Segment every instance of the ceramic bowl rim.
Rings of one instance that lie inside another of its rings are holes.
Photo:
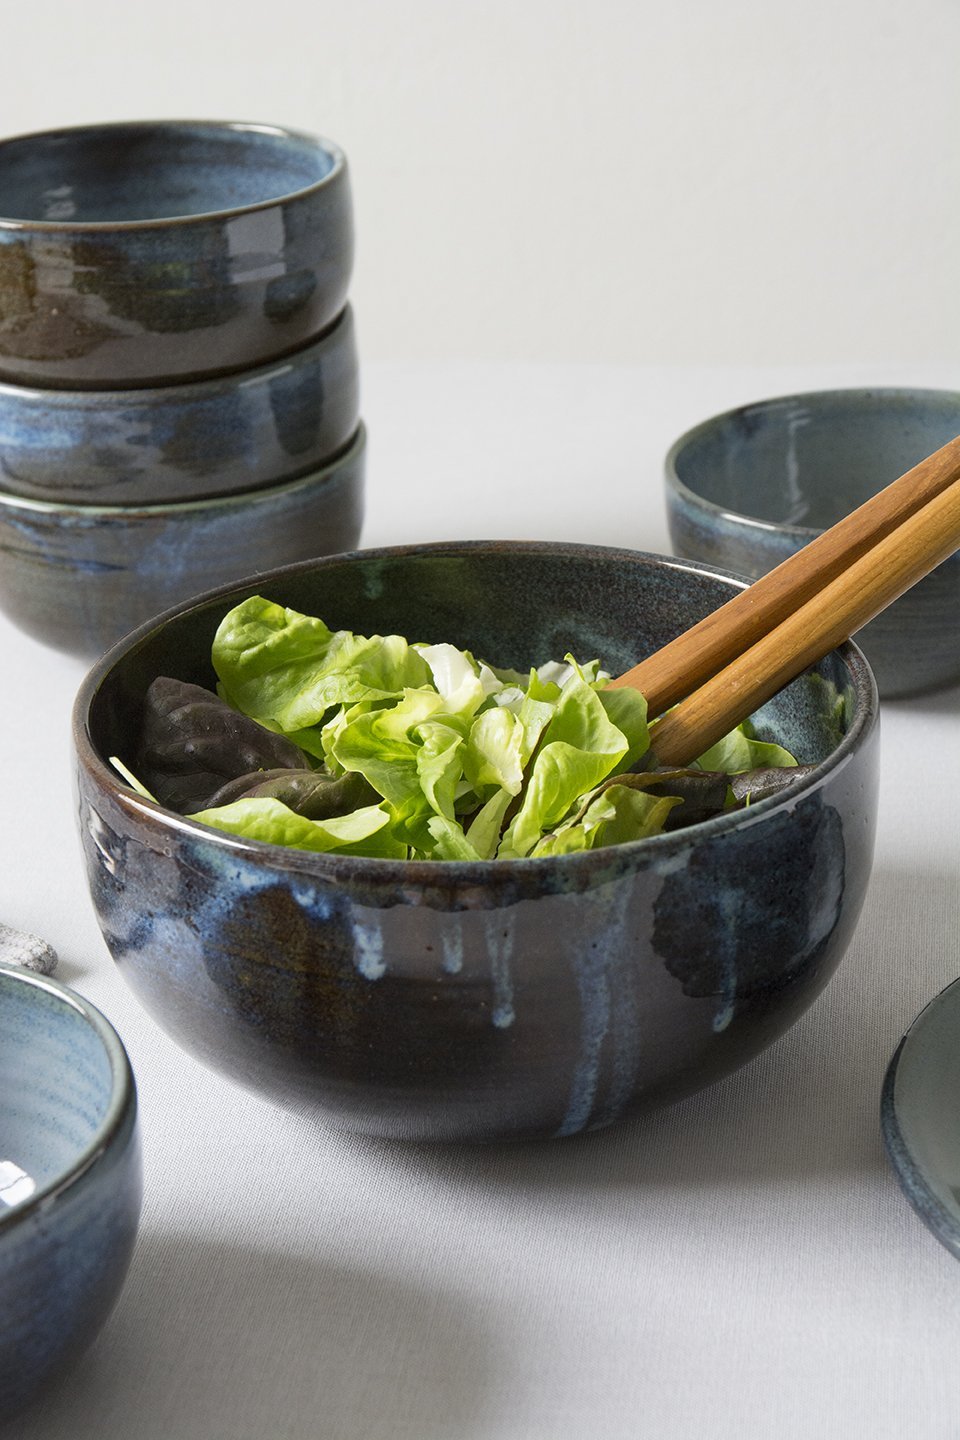
[[[21,384],[0,377],[0,398],[18,406],[40,404],[57,411],[94,413],[107,407],[125,411],[147,408],[169,397],[166,403],[202,402],[229,396],[238,390],[256,386],[267,386],[281,372],[327,359],[320,353],[328,347],[332,356],[356,337],[356,322],[351,304],[347,301],[340,311],[319,333],[286,352],[251,366],[203,376],[194,380],[176,379],[170,382],[105,388],[53,387],[33,383]]]
[[[127,1052],[115,1028],[97,1007],[76,991],[51,977],[5,962],[0,962],[0,975],[37,991],[45,992],[76,1013],[97,1036],[107,1055],[111,1069],[111,1091],[107,1109],[92,1138],[74,1157],[66,1168],[37,1189],[30,1197],[0,1215],[0,1239],[18,1225],[26,1222],[39,1211],[46,1209],[79,1182],[112,1147],[131,1113],[135,1121],[137,1112],[136,1082]]]
[[[946,388],[915,386],[878,386],[839,387],[787,393],[746,402],[713,414],[682,433],[671,445],[663,462],[667,487],[702,513],[734,522],[743,529],[799,537],[806,542],[825,531],[826,526],[811,526],[766,520],[711,501],[680,478],[676,468],[679,455],[686,446],[721,424],[732,420],[745,411],[761,412],[776,406],[793,403],[802,404],[877,396],[888,400],[900,396],[954,398],[960,410],[960,391]]]
[[[722,814],[689,827],[590,851],[534,858],[471,860],[405,860],[307,852],[240,837],[197,823],[139,795],[126,785],[94,746],[89,727],[89,712],[99,690],[117,664],[165,625],[218,599],[259,593],[287,576],[348,562],[463,555],[493,549],[500,553],[552,555],[649,563],[661,568],[722,579],[735,588],[747,588],[744,579],[727,570],[694,561],[618,547],[551,541],[471,540],[405,544],[342,552],[280,567],[209,590],[159,614],[121,639],[94,664],[83,680],[75,701],[72,719],[75,755],[94,781],[115,803],[158,832],[171,831],[276,870],[292,871],[346,884],[377,879],[387,885],[470,886],[495,891],[519,876],[532,879],[558,873],[581,877],[598,871],[613,874],[632,868],[644,856],[663,860],[693,847],[700,841],[759,824],[778,809],[790,810],[804,795],[819,788],[846,763],[875,727],[880,712],[874,675],[860,649],[850,640],[835,648],[846,667],[856,699],[855,713],[841,743],[794,784],[744,810]]]
[[[194,518],[201,512],[216,512],[253,505],[303,489],[330,483],[339,470],[365,453],[367,440],[366,426],[361,419],[346,444],[321,465],[299,475],[257,488],[165,502],[126,505],[82,504],[38,499],[0,491],[0,511],[24,511],[81,523],[92,520],[123,522],[154,519],[167,520],[181,517]]]
[[[333,162],[329,171],[308,185],[259,201],[184,215],[114,221],[68,221],[16,219],[0,216],[0,230],[25,233],[36,232],[48,235],[83,233],[103,234],[109,232],[123,234],[221,222],[230,218],[288,204],[318,192],[335,182],[347,169],[346,155],[339,145],[324,137],[296,128],[256,121],[172,118],[109,121],[42,129],[4,137],[0,144],[0,159],[5,145],[69,135],[79,136],[116,130],[197,129],[213,132],[255,132],[306,144],[327,154]]]
[[[896,1108],[896,1089],[900,1063],[905,1050],[912,1040],[917,1040],[927,1017],[950,992],[960,988],[960,976],[946,985],[924,1005],[907,1028],[888,1063],[883,1082],[880,1107],[881,1133],[887,1156],[901,1190],[915,1212],[935,1237],[958,1258],[960,1258],[960,1223],[929,1185],[923,1172],[916,1162],[903,1134]]]

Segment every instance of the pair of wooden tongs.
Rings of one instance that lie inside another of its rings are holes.
[[[848,516],[652,656],[609,683],[636,688],[646,696],[650,717],[660,716],[651,738],[660,765],[687,765],[796,676],[850,636],[960,547],[960,436],[914,467]]]

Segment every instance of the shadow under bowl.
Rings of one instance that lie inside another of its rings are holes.
[[[53,980],[0,963],[0,1293],[3,1299],[3,1322],[0,1326],[0,1414],[5,1418],[41,1393],[47,1381],[81,1354],[96,1336],[120,1293],[133,1249],[141,1206],[141,1170],[135,1085],[123,1046],[108,1021],[86,1000]]]
[[[155,504],[230,495],[268,486],[317,468],[341,451],[355,433],[359,419],[359,371],[353,316],[349,306],[324,335],[293,354],[262,367],[214,379],[167,386],[109,391],[73,391],[30,388],[0,383],[0,490],[30,498],[68,503],[108,505]]]
[[[682,1097],[734,1070],[782,1033],[817,996],[843,954],[859,913],[871,865],[877,794],[877,700],[872,674],[856,646],[843,645],[770,701],[756,717],[760,737],[777,739],[817,768],[776,797],[687,829],[597,851],[515,861],[409,862],[307,853],[229,836],[171,813],[125,787],[107,760],[134,753],[145,689],[161,673],[211,687],[210,643],[224,614],[256,592],[341,628],[457,644],[494,663],[522,669],[570,651],[619,673],[728,599],[741,583],[711,569],[629,551],[546,543],[477,542],[356,552],[260,575],[159,617],[102,658],[84,682],[74,710],[81,834],[90,889],[104,938],[121,972],[153,1017],[188,1051],[234,1080],[285,1103],[308,1104],[339,1127],[409,1141],[472,1141],[567,1136]]]
[[[338,146],[326,140],[282,127],[236,122],[158,120],[85,126],[12,137],[0,143],[0,378],[28,384],[98,388],[188,380],[258,365],[308,342],[333,321],[346,300],[353,260],[353,217],[346,158]]]
[[[213,499],[140,507],[53,504],[0,493],[0,608],[26,633],[56,648],[90,658],[102,652],[136,625],[174,604],[245,572],[348,549],[357,543],[362,525],[366,436],[362,425],[347,450],[321,470],[255,491]]]
[[[713,417],[678,438],[666,459],[667,510],[671,539],[676,554],[724,566],[753,580],[766,573],[960,432],[960,391],[879,388],[817,392],[761,401]],[[873,667],[882,698],[895,698],[940,688],[960,679],[960,653],[956,627],[960,604],[960,552],[943,563],[858,633],[857,639]]]

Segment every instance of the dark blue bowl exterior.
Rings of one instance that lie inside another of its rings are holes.
[[[310,1101],[339,1126],[390,1138],[465,1141],[570,1135],[681,1097],[732,1071],[780,1034],[813,1000],[841,957],[857,919],[871,864],[877,785],[876,703],[872,677],[858,652],[847,646],[778,698],[771,711],[776,732],[828,755],[837,696],[857,712],[837,758],[791,798],[760,804],[750,813],[637,844],[551,861],[413,865],[315,856],[240,843],[173,819],[114,783],[98,758],[129,746],[140,698],[151,676],[165,671],[210,684],[208,649],[215,624],[241,593],[257,591],[340,624],[452,640],[514,666],[572,647],[620,670],[729,596],[729,582],[651,557],[574,546],[428,547],[418,556],[378,552],[285,571],[170,619],[101,663],[85,684],[76,712],[82,838],[93,901],[109,949],[146,1008],[191,1053],[241,1083],[288,1102]]]
[[[241,493],[281,482],[321,467],[348,444],[359,423],[359,368],[353,316],[349,306],[333,327],[302,350],[264,367],[217,379],[156,388],[106,392],[47,390],[0,384],[0,490],[21,496],[64,503],[112,505],[155,504]]]
[[[292,482],[223,499],[141,509],[55,506],[0,494],[0,608],[25,632],[57,648],[88,657],[97,655],[138,624],[174,604],[243,573],[350,548],[357,543],[362,523],[366,439],[362,427],[350,448],[334,464]]]
[[[124,1087],[125,1099],[115,1127],[86,1168],[66,1178],[63,1184],[6,1215],[0,1223],[0,1294],[3,1304],[3,1322],[0,1326],[0,1414],[5,1418],[41,1394],[46,1383],[79,1357],[95,1339],[121,1291],[135,1243],[142,1198],[141,1156],[135,1087],[128,1066],[116,1083]]]
[[[667,508],[671,540],[675,554],[725,567],[751,580],[765,574],[888,483],[960,432],[960,392],[881,389],[822,392],[761,402],[712,418],[678,439],[666,462]],[[960,610],[960,552],[942,564],[856,635],[874,670],[880,694],[886,698],[913,695],[960,680],[960,647],[957,643],[956,618]],[[792,504],[799,518],[789,519]]]
[[[261,364],[311,340],[333,321],[345,303],[353,262],[353,216],[346,160],[329,142],[278,128],[224,123],[163,121],[88,127],[10,139],[0,149],[0,379],[82,389],[194,379]],[[34,193],[44,199],[41,209],[23,198]]]

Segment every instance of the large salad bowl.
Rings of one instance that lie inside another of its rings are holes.
[[[210,644],[221,617],[241,599],[256,593],[344,628],[455,643],[496,663],[520,668],[571,651],[618,673],[716,607],[741,583],[716,569],[634,552],[563,544],[478,542],[359,552],[297,564],[208,594],[145,625],[99,661],[82,686],[75,713],[81,833],[93,902],[108,948],[145,1007],[178,1043],[223,1074],[283,1102],[308,1105],[336,1125],[382,1137],[449,1142],[571,1135],[686,1096],[743,1064],[782,1033],[819,994],[850,941],[868,882],[877,797],[877,698],[872,674],[856,647],[846,643],[774,698],[756,717],[757,734],[781,742],[813,767],[776,796],[683,830],[583,853],[491,861],[410,861],[297,851],[212,830],[135,793],[110,765],[110,756],[130,755],[147,687],[158,674],[212,686]]]

